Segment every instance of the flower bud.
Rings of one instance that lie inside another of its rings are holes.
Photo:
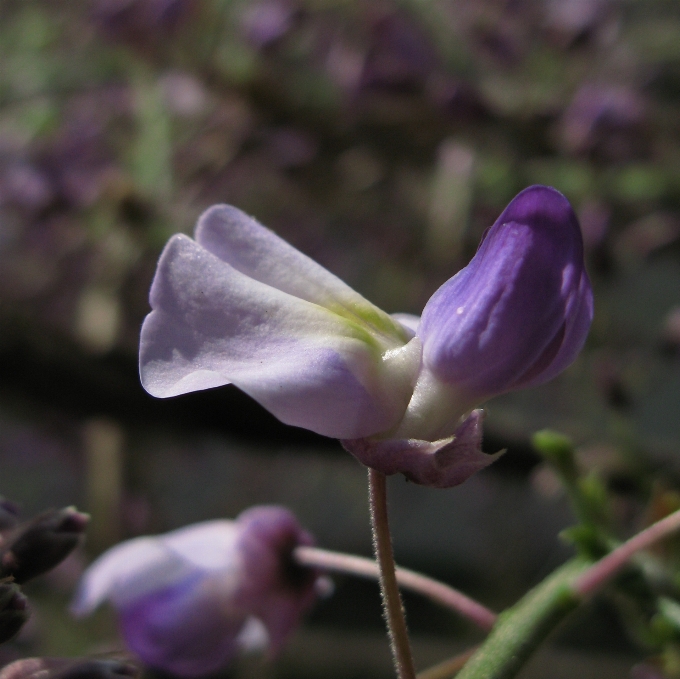
[[[87,515],[76,511],[72,506],[64,509],[47,511],[26,524],[17,529],[0,551],[0,571],[3,577],[12,576],[16,582],[23,583],[49,571],[63,561],[80,542],[89,519]]]
[[[26,597],[22,594],[17,585],[13,583],[4,582],[0,584],[0,643],[7,641],[16,635],[28,618],[27,601]]]

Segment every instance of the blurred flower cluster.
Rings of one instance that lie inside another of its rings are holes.
[[[67,558],[82,542],[89,517],[70,507],[60,510],[47,511],[29,521],[20,523],[18,508],[13,502],[0,498],[0,644],[7,642],[17,635],[30,616],[31,611],[28,600],[19,588],[26,582],[51,571]],[[112,659],[82,658],[25,658],[9,663],[0,670],[1,679],[28,679],[40,677],[47,679],[120,679],[138,676],[134,666]]]

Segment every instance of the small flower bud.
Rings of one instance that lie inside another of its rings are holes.
[[[78,545],[90,518],[85,514],[78,512],[72,506],[59,510],[51,510],[40,515],[17,530],[0,553],[0,573],[3,577],[12,576],[16,582],[23,583],[54,568]]]
[[[22,594],[17,585],[8,582],[0,583],[0,643],[7,641],[16,635],[28,618],[27,601],[26,597]]]

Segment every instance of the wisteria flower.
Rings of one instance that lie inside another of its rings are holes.
[[[416,482],[439,487],[455,486],[496,458],[481,452],[482,412],[474,409],[493,395],[549,381],[572,362],[584,344],[593,314],[592,292],[584,264],[580,228],[569,202],[555,189],[535,185],[518,194],[488,230],[473,260],[435,292],[421,317],[384,313],[319,265],[233,206],[215,205],[200,217],[193,240],[181,234],[172,237],[161,256],[149,296],[153,311],[145,318],[140,341],[140,372],[143,385],[153,396],[166,397],[234,383],[284,422],[337,438],[362,462],[387,474],[400,472]]]
[[[85,572],[72,607],[77,616],[87,615],[106,599],[110,600],[118,611],[121,630],[127,645],[146,665],[183,677],[203,676],[227,667],[241,651],[267,647],[271,656],[278,652],[297,625],[301,616],[315,601],[320,582],[316,570],[300,566],[293,560],[293,550],[299,545],[311,545],[313,540],[287,509],[273,506],[260,506],[244,511],[235,521],[215,520],[197,524],[158,536],[137,538],[122,543],[105,552]]]

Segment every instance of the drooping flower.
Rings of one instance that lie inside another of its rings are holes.
[[[569,365],[583,346],[592,317],[592,292],[584,265],[581,233],[574,212],[565,197],[551,187],[533,186],[517,195],[487,232],[473,260],[431,296],[420,319],[403,314],[387,315],[330,273],[251,218],[231,206],[212,206],[199,220],[193,240],[183,235],[173,236],[161,256],[150,294],[152,311],[143,324],[140,347],[140,369],[143,386],[154,396],[164,397],[234,383],[283,421],[337,439],[363,463],[386,473],[401,472],[418,483],[442,487],[455,485],[496,459],[481,452],[481,411],[472,410],[494,395],[548,381]]]
[[[289,511],[281,507],[261,506],[246,510],[235,521],[215,520],[197,524],[158,536],[138,538],[124,542],[107,551],[92,564],[83,576],[72,610],[77,616],[87,615],[106,599],[110,600],[118,612],[121,630],[127,645],[146,665],[183,677],[195,677],[213,673],[228,666],[241,651],[264,647],[273,655],[279,651],[317,595],[318,574],[314,570],[297,565],[291,556],[296,546],[313,544],[313,540]]]

